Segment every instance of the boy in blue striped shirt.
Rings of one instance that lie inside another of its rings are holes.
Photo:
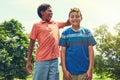
[[[63,32],[60,39],[59,44],[61,47],[61,59],[62,67],[64,78],[64,80],[92,80],[92,70],[94,63],[94,52],[93,47],[96,43],[96,42],[92,34],[89,29],[85,28],[81,26],[80,27],[80,23],[82,20],[82,15],[79,9],[80,8],[73,8],[69,13],[69,22],[71,23],[71,27],[67,29],[64,31]]]

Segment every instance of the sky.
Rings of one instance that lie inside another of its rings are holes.
[[[5,20],[8,21],[12,19],[18,20],[24,27],[25,25],[25,32],[30,33],[32,27],[34,23],[41,21],[37,14],[37,7],[42,3],[49,3],[52,7],[53,14],[53,18],[51,19],[58,21],[66,21],[68,18],[68,14],[71,8],[76,7],[80,8],[83,18],[82,23],[81,21],[81,26],[84,26],[92,30],[94,29],[92,28],[96,28],[103,24],[105,24],[109,26],[111,28],[117,24],[119,21],[120,23],[120,0],[0,0],[0,23],[4,22]]]

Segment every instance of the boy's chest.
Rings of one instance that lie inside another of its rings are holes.
[[[59,30],[57,25],[55,24],[47,24],[49,25],[45,25],[38,28],[38,33],[44,33],[55,32]]]
[[[84,33],[80,34],[82,33],[78,33],[76,34],[69,34],[66,39],[67,45],[70,46],[74,46],[83,45],[87,45],[88,43],[88,39],[87,34],[82,34]]]

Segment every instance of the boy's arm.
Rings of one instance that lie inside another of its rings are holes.
[[[67,26],[70,26],[71,25],[68,19],[66,22],[58,22],[58,26],[59,28],[63,28]]]
[[[66,47],[61,47],[61,58],[62,70],[65,71],[66,69],[65,56],[66,51]]]
[[[89,67],[88,69],[91,70],[93,68],[94,64],[94,53],[93,46],[91,45],[88,47],[89,51],[89,64],[90,62]]]
[[[33,73],[32,72],[32,69],[31,71],[32,67],[31,61],[32,53],[34,48],[35,40],[31,39],[30,40],[30,41],[28,49],[27,58],[26,69],[29,74]]]
[[[91,46],[90,44],[88,48],[89,52],[89,67],[87,73],[87,77],[90,79],[88,80],[92,80],[92,71],[94,64],[94,52],[92,44]]]
[[[66,60],[65,62],[66,58],[65,56],[66,54],[66,47],[61,47],[61,61],[63,74],[65,79],[67,80],[71,80],[72,78],[71,74],[69,72],[66,68]]]

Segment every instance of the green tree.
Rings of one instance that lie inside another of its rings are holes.
[[[105,63],[104,60],[102,56],[103,55],[96,55],[95,58],[95,63],[94,61],[95,64],[94,69],[94,73],[98,75],[101,79],[104,78],[105,78],[105,67],[104,69],[105,65],[104,67]]]
[[[114,30],[116,30],[115,33],[116,34],[112,34],[114,33],[109,31],[109,29],[107,25],[102,25],[98,28],[95,31],[95,36],[98,44],[96,46],[97,51],[101,54],[95,56],[95,70],[94,70],[96,74],[100,75],[102,78],[104,75],[110,78],[112,78],[116,80],[120,79],[120,23],[118,23],[114,28],[113,32]],[[103,76],[100,74],[104,74]]]
[[[6,21],[0,24],[0,79],[9,80],[13,80],[13,78],[18,78],[25,79],[27,75],[25,68],[26,64],[27,49],[28,45],[28,38],[27,34],[24,33],[24,28],[21,23],[20,24],[17,20],[11,19],[10,21]]]

